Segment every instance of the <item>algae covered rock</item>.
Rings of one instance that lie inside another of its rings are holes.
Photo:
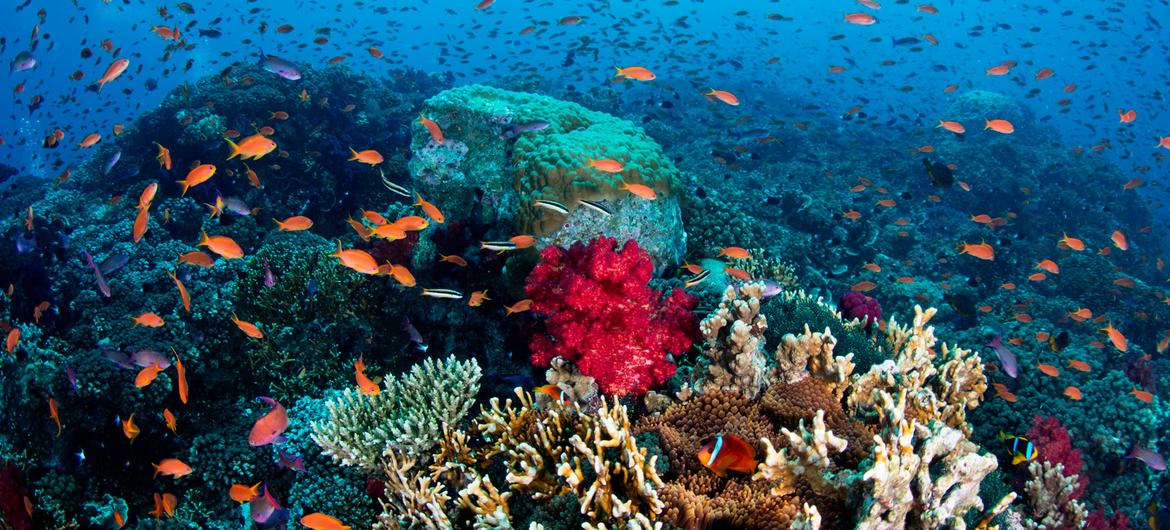
[[[440,144],[424,126],[415,123],[410,168],[418,191],[445,211],[472,211],[478,194],[482,193],[481,221],[497,221],[510,226],[518,233],[536,235],[538,248],[590,240],[602,234],[622,240],[633,239],[653,257],[657,266],[678,261],[686,250],[679,203],[683,192],[680,174],[655,141],[633,123],[571,103],[539,95],[501,90],[477,84],[447,90],[427,100],[422,115],[436,122],[444,133]],[[656,200],[646,200],[622,189],[622,183],[643,184],[655,190]],[[622,164],[621,172],[608,173],[590,165],[590,160],[614,160]],[[569,210],[568,214],[535,205],[537,200],[556,201]],[[582,206],[581,200],[593,201],[612,214]]]

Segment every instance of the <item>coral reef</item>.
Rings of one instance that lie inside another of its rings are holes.
[[[428,358],[399,378],[389,374],[384,378],[381,391],[371,396],[347,387],[335,400],[328,402],[329,417],[327,421],[313,424],[312,438],[326,454],[343,464],[371,471],[377,468],[381,459],[391,453],[410,455],[426,454],[436,443],[445,424],[458,422],[470,409],[479,390],[480,369],[474,359],[462,363],[451,356],[440,362]]]
[[[625,240],[635,239],[660,267],[680,260],[686,248],[679,203],[683,190],[678,170],[651,138],[630,122],[546,96],[502,90],[480,85],[470,85],[450,89],[427,100],[422,112],[443,130],[443,142],[437,142],[424,127],[415,127],[411,171],[422,194],[442,199],[440,205],[449,210],[468,210],[477,199],[472,190],[483,190],[484,215],[493,212],[497,220],[523,234],[537,235],[537,248],[563,246],[604,236]],[[648,186],[658,194],[656,200],[646,200],[621,189],[623,182]],[[535,206],[535,200],[557,201],[570,211],[567,215]],[[619,171],[605,171],[591,166],[590,160],[614,160],[622,165]],[[582,199],[601,203],[611,214],[604,214],[579,204]]]
[[[533,335],[530,346],[533,364],[546,367],[556,356],[572,362],[583,374],[594,378],[602,392],[616,395],[641,394],[662,383],[675,372],[675,365],[666,358],[667,353],[684,353],[692,344],[694,298],[677,288],[666,297],[646,285],[652,277],[653,267],[648,255],[631,239],[619,248],[613,239],[600,237],[587,244],[575,243],[569,248],[549,247],[541,252],[542,259],[529,276],[525,288],[534,312],[545,315],[544,332]]]
[[[738,391],[750,399],[756,397],[764,387],[766,381],[767,367],[763,336],[767,326],[767,320],[760,312],[760,303],[764,286],[760,282],[741,286],[738,292],[732,287],[727,287],[718,308],[700,322],[699,327],[704,340],[704,356],[696,368],[694,389],[699,392],[714,390]]]

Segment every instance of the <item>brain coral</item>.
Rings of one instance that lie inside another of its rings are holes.
[[[633,123],[571,103],[539,95],[501,90],[476,84],[449,89],[428,100],[422,114],[437,123],[443,131],[443,143],[437,143],[422,125],[415,124],[410,167],[417,188],[446,211],[471,211],[477,189],[483,192],[483,216],[509,222],[517,232],[538,236],[538,249],[550,245],[564,245],[606,234],[621,240],[635,239],[659,264],[677,261],[686,249],[679,204],[683,191],[679,172],[655,141]],[[654,201],[643,199],[621,189],[622,181],[650,186],[658,196]],[[616,160],[624,167],[613,174],[590,166],[589,160]],[[569,210],[568,215],[534,205],[536,200],[558,201]],[[580,199],[600,202],[612,215],[581,207]]]

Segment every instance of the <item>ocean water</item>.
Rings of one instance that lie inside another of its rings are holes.
[[[1165,462],[1170,329],[1165,200],[1170,136],[1168,2],[897,1],[245,1],[17,0],[0,5],[0,46],[10,103],[0,110],[0,331],[0,528],[251,527],[374,528],[928,528],[993,525],[1003,528],[1158,528],[1168,524]]]

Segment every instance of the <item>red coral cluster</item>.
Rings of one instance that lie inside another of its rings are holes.
[[[666,359],[667,352],[678,354],[686,351],[692,344],[697,326],[692,311],[698,299],[677,288],[664,298],[661,292],[647,286],[653,275],[653,265],[648,255],[631,239],[618,250],[615,239],[600,237],[587,244],[575,243],[568,249],[552,246],[541,252],[541,260],[527,279],[525,290],[535,312],[545,315],[545,333],[539,333],[530,340],[531,360],[536,366],[547,366],[557,355],[573,362],[583,374],[594,377],[602,392],[617,395],[642,394],[674,374],[676,366]]]
[[[1039,460],[1062,464],[1065,475],[1079,474],[1078,486],[1073,495],[1073,499],[1079,499],[1082,495],[1089,482],[1083,471],[1083,462],[1080,451],[1072,447],[1071,438],[1068,431],[1057,418],[1037,415],[1033,417],[1033,423],[1026,436],[1034,445],[1037,450]]]

